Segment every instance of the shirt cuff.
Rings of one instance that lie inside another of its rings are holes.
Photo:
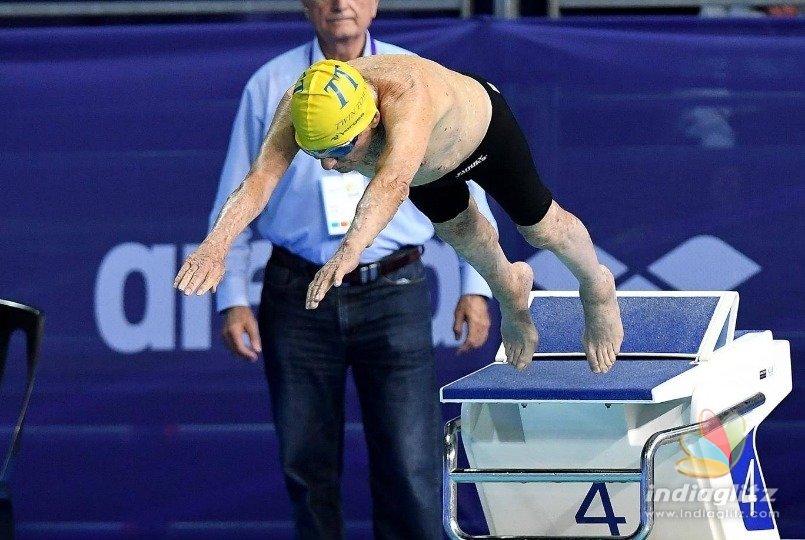
[[[480,295],[491,299],[492,295],[490,287],[475,269],[465,261],[460,259],[461,294],[466,295],[471,294]]]
[[[219,313],[233,306],[250,306],[248,295],[247,284],[241,275],[239,280],[236,276],[229,276],[225,275],[218,287],[216,293],[216,306]]]

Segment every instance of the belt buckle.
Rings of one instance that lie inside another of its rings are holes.
[[[375,281],[379,277],[380,271],[380,265],[376,262],[359,267],[359,272],[360,284],[366,284]]]

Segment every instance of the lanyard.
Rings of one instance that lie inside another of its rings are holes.
[[[377,48],[376,43],[373,37],[369,35],[370,49],[370,55],[377,55]],[[308,55],[309,65],[313,65],[313,43],[311,42],[308,49]]]

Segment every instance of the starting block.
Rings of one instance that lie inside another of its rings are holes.
[[[516,539],[607,538],[667,540],[690,539],[780,539],[771,505],[773,490],[766,486],[755,447],[756,428],[792,389],[789,342],[774,339],[770,331],[735,331],[739,295],[734,292],[618,292],[625,337],[617,362],[607,374],[592,374],[582,350],[583,312],[577,292],[537,292],[531,294],[530,309],[541,338],[533,362],[521,372],[506,363],[502,345],[493,363],[441,388],[441,401],[461,403],[461,416],[447,423],[445,437],[443,526],[452,539]],[[475,483],[491,535],[473,536],[462,531],[457,519],[457,484]],[[458,468],[458,434],[464,446],[469,468]]]

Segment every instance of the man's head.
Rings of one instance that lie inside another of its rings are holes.
[[[291,111],[296,141],[302,150],[319,159],[345,157],[355,147],[360,134],[370,127],[376,127],[378,112],[374,95],[371,89],[359,72],[347,63],[334,60],[323,60],[312,65],[302,73],[292,89]]]
[[[306,16],[311,22],[314,27],[319,39],[331,45],[335,42],[345,40],[356,39],[363,36],[377,13],[379,0],[302,0]]]

